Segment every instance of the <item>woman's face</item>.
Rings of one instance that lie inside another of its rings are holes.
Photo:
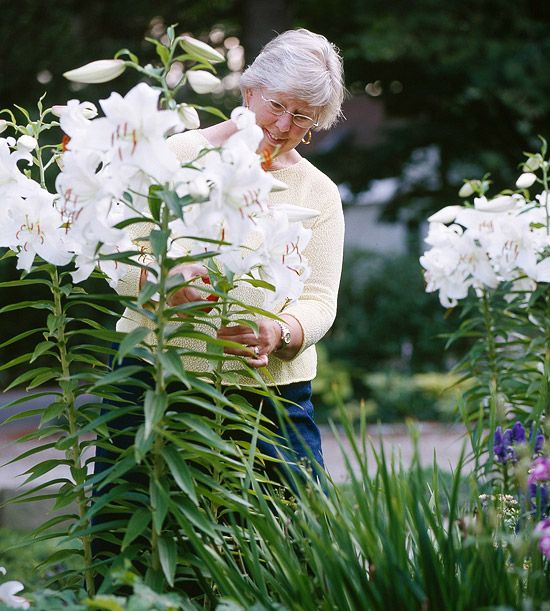
[[[316,114],[314,110],[304,102],[279,93],[272,93],[265,89],[247,89],[245,93],[247,105],[256,114],[256,122],[263,131],[264,137],[260,144],[260,151],[266,150],[273,151],[277,148],[277,156],[282,155],[292,150],[298,145],[309,130],[309,127],[305,128],[294,125],[292,113],[315,118]],[[272,112],[270,105],[266,100],[273,100],[283,105],[287,111],[279,115]]]

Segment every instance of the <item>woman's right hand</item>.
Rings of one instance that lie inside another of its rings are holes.
[[[176,291],[171,293],[167,301],[168,306],[175,306],[187,303],[192,303],[208,301],[208,293],[197,288],[190,283]],[[193,280],[202,279],[206,284],[210,283],[208,274],[208,270],[202,263],[191,263],[174,266],[170,271],[169,276],[179,275],[183,276],[184,281],[189,282]],[[184,316],[186,314],[179,314]]]
[[[172,307],[187,303],[207,302],[210,303],[217,300],[217,297],[213,296],[191,284],[187,284],[176,291],[171,293],[167,300],[167,305]],[[181,275],[185,282],[190,282],[201,278],[204,284],[210,284],[208,270],[202,263],[190,263],[188,264],[181,264],[172,268],[169,273],[170,276]],[[147,278],[147,270],[143,267],[140,277],[140,290]],[[186,317],[186,313],[180,312],[177,316]]]

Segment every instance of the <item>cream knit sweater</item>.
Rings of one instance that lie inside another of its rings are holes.
[[[296,302],[288,305],[282,303],[275,306],[272,311],[278,314],[285,313],[297,319],[303,329],[304,341],[299,353],[290,361],[281,360],[274,354],[269,355],[268,374],[264,377],[268,385],[278,385],[311,380],[316,376],[317,357],[315,345],[325,334],[333,323],[336,314],[337,294],[340,279],[343,253],[344,223],[341,202],[337,187],[331,180],[303,157],[297,164],[273,172],[275,177],[288,185],[288,190],[270,193],[270,201],[274,204],[289,203],[317,210],[321,215],[303,224],[312,229],[312,237],[304,252],[311,267],[311,274],[305,285],[304,292]],[[200,131],[189,131],[169,138],[169,142],[180,161],[189,161],[195,158],[200,150],[210,145]],[[232,295],[247,304],[258,307],[263,306],[263,293],[245,283],[233,290]],[[150,320],[126,308],[117,325],[117,330],[128,332],[139,326],[151,326]],[[132,266],[116,287],[118,292],[125,295],[137,295],[140,271]],[[187,370],[197,372],[207,372],[208,360],[195,356],[184,356],[184,365]],[[175,340],[180,345],[200,353],[205,351],[205,343],[194,340]],[[147,234],[147,224],[131,226],[132,238],[136,239]],[[243,378],[239,376],[239,380],[231,379],[231,383],[253,384],[250,378]],[[199,330],[211,333],[205,325]],[[232,368],[241,368],[234,364]]]

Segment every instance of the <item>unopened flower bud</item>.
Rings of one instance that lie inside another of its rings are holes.
[[[17,139],[17,149],[22,151],[29,152],[33,150],[37,147],[38,143],[34,137],[28,135],[24,135]]]
[[[119,59],[111,59],[109,60],[100,60],[94,61],[76,69],[63,73],[64,77],[71,81],[80,83],[91,84],[107,82],[113,80],[123,73],[126,67],[125,62]]]
[[[187,79],[191,87],[196,93],[203,94],[211,92],[218,88],[220,84],[220,80],[209,72],[203,70],[187,71]]]
[[[503,212],[514,209],[518,202],[511,196],[502,195],[504,196],[498,196],[490,200],[484,197],[474,198],[474,206],[477,210],[485,212]]]
[[[200,126],[200,121],[199,116],[197,110],[193,107],[189,105],[185,104],[181,104],[177,106],[177,111],[186,129],[198,129]]]
[[[225,60],[224,56],[209,45],[201,41],[186,35],[179,38],[179,42],[183,49],[189,53],[207,61],[211,63],[217,63]]]
[[[467,197],[471,196],[474,192],[472,185],[470,181],[464,183],[458,193],[459,196],[464,198]]]
[[[530,157],[524,162],[523,167],[525,172],[533,172],[540,168],[542,160],[540,155],[537,154]]]
[[[8,127],[8,123],[6,120],[2,119],[0,119],[0,133],[4,132],[7,128]]]
[[[428,222],[436,222],[446,224],[454,222],[458,213],[464,208],[458,205],[453,205],[451,206],[447,206],[439,210],[439,211],[428,217]]]
[[[536,180],[536,175],[531,172],[525,172],[520,175],[516,182],[516,186],[519,188],[524,189],[528,188],[532,186]]]
[[[87,119],[91,119],[95,118],[98,114],[97,108],[92,102],[84,101],[78,105],[78,109],[82,116]],[[55,116],[60,117],[68,110],[68,105],[55,105],[50,109]]]

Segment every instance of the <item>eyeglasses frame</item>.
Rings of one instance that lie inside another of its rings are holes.
[[[301,129],[309,129],[319,126],[319,122],[312,118],[308,116],[301,113],[295,113],[288,111],[284,105],[278,101],[270,98],[265,98],[263,94],[260,91],[260,96],[264,102],[268,103],[272,102],[278,105],[282,108],[282,112],[278,113],[274,112],[272,108],[269,108],[269,112],[270,112],[276,116],[282,116],[285,114],[291,115],[293,125]],[[296,116],[305,118],[312,122],[311,126],[306,127],[300,126],[293,121]]]

